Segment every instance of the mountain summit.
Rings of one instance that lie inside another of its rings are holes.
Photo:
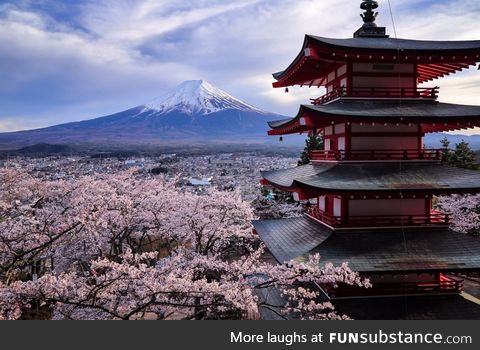
[[[234,109],[242,111],[260,113],[266,113],[234,97],[220,89],[203,80],[186,81],[177,86],[173,91],[157,99],[146,105],[146,107],[164,114],[175,110],[183,112],[190,115],[197,114],[204,115],[228,109]]]
[[[206,143],[257,143],[267,140],[267,121],[286,118],[285,117],[263,111],[230,95],[205,81],[200,80],[184,81],[169,93],[148,103],[108,116],[77,122],[58,125],[40,129],[0,134],[0,149],[15,149],[40,143],[63,144],[117,145],[148,145]]]

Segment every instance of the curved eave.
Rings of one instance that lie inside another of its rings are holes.
[[[355,197],[356,199],[363,198],[373,199],[377,196],[384,198],[390,195],[394,198],[402,197],[406,197],[410,198],[416,194],[419,198],[425,194],[432,195],[471,194],[475,194],[480,192],[480,187],[476,186],[458,187],[450,187],[434,188],[427,186],[423,187],[419,186],[412,188],[408,186],[395,188],[381,189],[377,188],[371,189],[362,188],[354,189],[346,189],[338,187],[318,186],[313,186],[296,180],[288,192],[295,192],[302,193],[302,199],[307,199],[329,194],[340,195],[346,195]]]
[[[396,63],[401,62],[417,64],[419,84],[425,82],[457,72],[470,67],[480,61],[480,41],[425,41],[385,38],[368,38],[332,39],[306,35],[302,49],[293,62],[283,71],[273,74],[275,81],[272,86],[277,88],[296,85],[321,86],[325,84],[324,78],[327,73],[335,67],[350,62],[375,62]]]
[[[310,164],[293,168],[266,172],[262,172],[262,177],[271,185],[281,190],[298,193],[300,199],[312,198],[327,194],[347,195],[352,196],[373,198],[377,195],[401,197],[403,195],[427,195],[462,193],[478,193],[480,189],[480,172],[437,164],[429,165],[418,163],[401,164],[397,163],[367,163],[357,164]]]
[[[413,101],[383,101],[361,100],[339,100],[329,104],[316,106],[312,105],[301,105],[299,111],[296,116],[290,119],[269,123],[272,129],[267,134],[272,135],[282,135],[307,132],[315,129],[320,130],[332,124],[346,122],[381,123],[421,123],[423,133],[459,130],[480,127],[480,106],[474,106],[451,104],[428,101],[424,102]]]

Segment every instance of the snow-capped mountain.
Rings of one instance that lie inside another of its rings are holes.
[[[176,111],[191,115],[195,114],[204,115],[228,109],[233,109],[241,111],[265,114],[265,112],[238,99],[205,81],[201,80],[193,80],[183,82],[174,90],[166,95],[154,100],[146,105],[147,108],[157,111],[160,113],[165,114],[172,111]]]
[[[285,117],[263,111],[236,98],[205,81],[199,80],[185,81],[169,93],[148,103],[108,116],[77,122],[58,125],[40,129],[0,134],[0,149],[14,149],[40,143],[71,144],[97,144],[120,145],[139,144],[148,145],[201,143],[205,142],[212,143],[216,142],[227,143],[257,143],[266,141],[267,121],[285,118]]]

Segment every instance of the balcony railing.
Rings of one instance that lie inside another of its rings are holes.
[[[381,215],[359,216],[350,216],[346,217],[334,216],[316,207],[307,208],[306,214],[311,217],[335,228],[348,228],[357,227],[361,228],[366,227],[383,227],[406,226],[416,226],[429,225],[448,226],[450,222],[450,218],[448,214],[433,210],[431,211],[430,215]]]
[[[373,288],[361,288],[343,285],[336,289],[328,286],[321,286],[331,298],[342,298],[356,296],[396,295],[403,295],[408,294],[412,295],[423,294],[458,294],[463,290],[464,286],[463,280],[441,274],[439,282],[435,280],[422,282],[405,282],[373,283]]]
[[[392,149],[383,149],[381,150],[352,150],[348,151],[342,150],[337,151],[329,150],[319,150],[310,152],[310,159],[313,161],[338,160],[433,160],[438,161],[442,159],[442,150],[438,149],[407,149],[403,150],[399,149],[396,150]]]
[[[343,87],[335,89],[316,99],[311,99],[312,104],[316,105],[320,105],[342,97],[359,98],[404,99],[424,99],[437,100],[439,92],[439,87],[427,88],[399,88],[391,87],[393,88],[383,87],[358,87],[350,89]]]

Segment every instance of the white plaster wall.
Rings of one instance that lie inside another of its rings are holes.
[[[318,205],[319,209],[325,211],[325,200],[326,200],[325,196],[322,196],[318,198]]]
[[[339,217],[341,216],[341,199],[339,198],[334,198],[333,203],[333,215]]]
[[[325,127],[325,135],[328,136],[333,134],[333,127],[331,126],[327,126],[329,127]]]
[[[342,124],[337,124],[334,126],[334,130],[335,134],[341,134],[345,133],[345,123],[340,123]]]
[[[331,140],[327,138],[324,141],[324,149],[328,151],[329,150],[331,150]]]
[[[334,71],[330,73],[329,73],[327,77],[327,81],[330,82],[334,80],[335,80],[335,71]]]
[[[339,137],[338,140],[338,150],[345,150],[345,137]]]
[[[342,75],[347,73],[347,66],[346,64],[342,66],[337,69],[337,76],[340,77]]]

